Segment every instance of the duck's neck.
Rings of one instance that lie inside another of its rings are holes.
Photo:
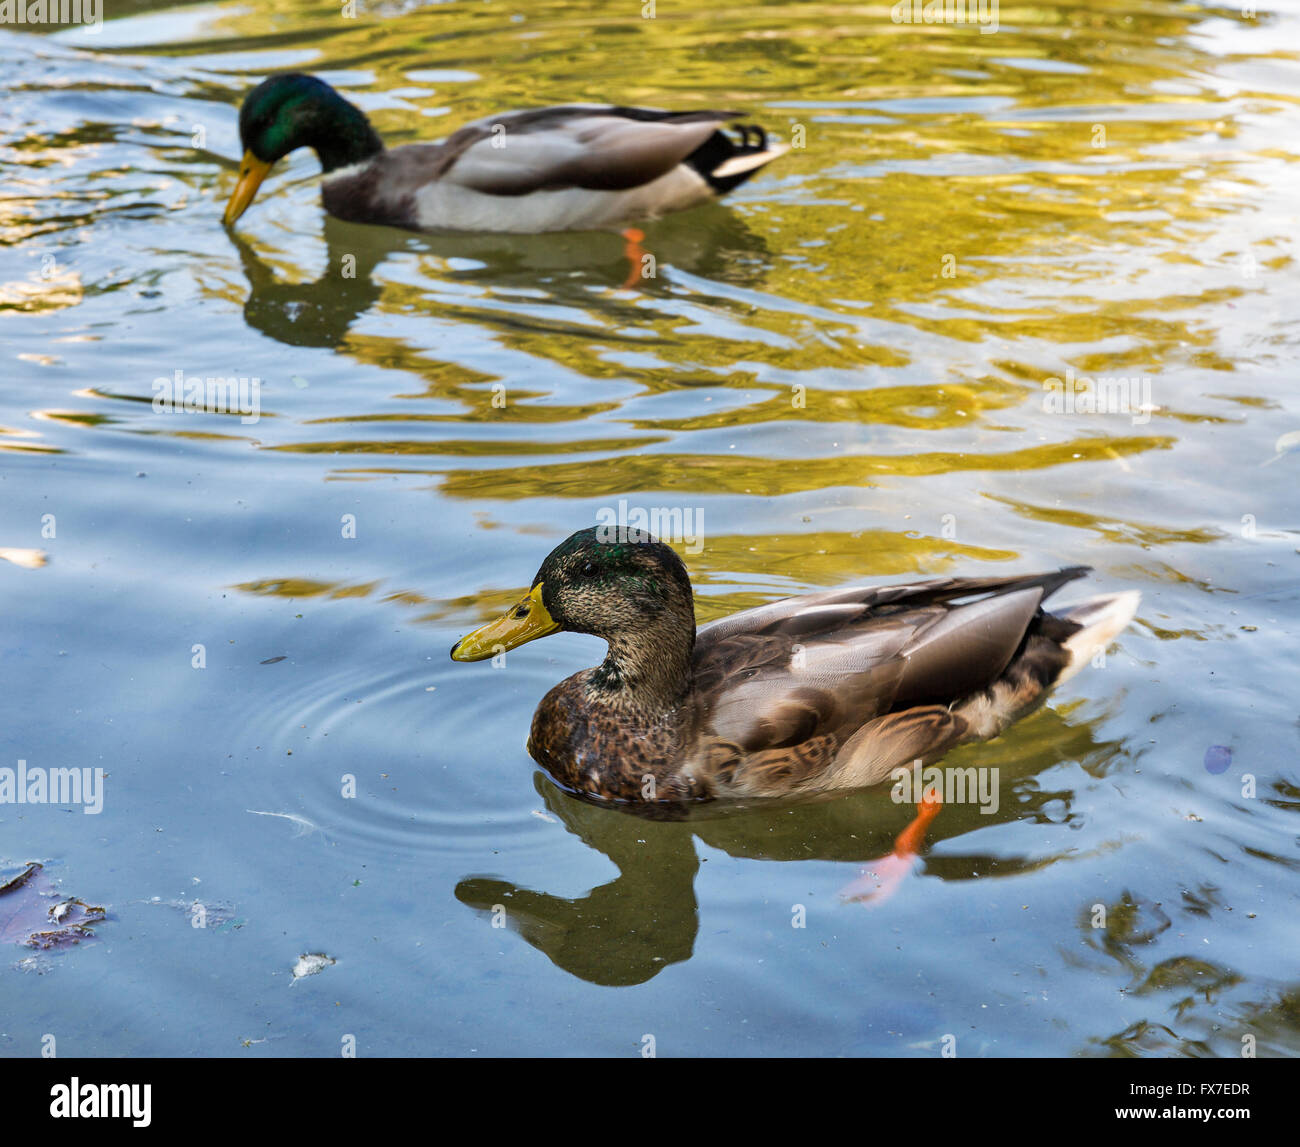
[[[695,629],[693,617],[670,615],[651,628],[637,632],[607,635],[608,651],[603,663],[592,671],[587,683],[589,699],[602,705],[634,711],[647,718],[656,718],[677,708],[693,687],[693,656]]]
[[[364,113],[335,92],[323,106],[309,143],[318,156],[324,173],[361,163],[372,158],[384,150],[383,143]]]

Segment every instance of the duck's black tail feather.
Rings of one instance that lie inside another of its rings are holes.
[[[764,128],[753,124],[737,124],[734,129],[739,136],[739,142],[722,130],[716,132],[686,158],[685,163],[693,168],[709,185],[717,196],[726,194],[753,176],[756,172],[789,149],[787,144],[769,142]]]

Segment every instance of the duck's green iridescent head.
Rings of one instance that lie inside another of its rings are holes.
[[[383,150],[383,144],[363,113],[347,101],[327,83],[309,74],[289,73],[269,77],[252,90],[245,99],[240,112],[239,127],[244,153],[237,185],[226,208],[224,221],[229,226],[246,210],[273,164],[283,156],[305,145],[316,151],[325,172],[363,161]]]
[[[527,595],[500,618],[462,638],[452,650],[452,658],[459,661],[480,660],[559,630],[586,633],[610,639],[649,628],[666,615],[684,619],[693,631],[692,592],[686,568],[675,552],[646,532],[618,527],[594,527],[577,532],[554,549],[542,564]]]

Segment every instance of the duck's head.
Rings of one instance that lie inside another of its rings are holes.
[[[592,634],[613,642],[632,639],[668,625],[694,630],[692,595],[688,572],[678,555],[645,531],[603,526],[580,530],[554,549],[543,562],[528,593],[505,614],[461,639],[450,651],[456,661],[478,661],[558,631]]]
[[[314,148],[325,172],[364,160],[383,150],[383,144],[363,113],[345,100],[328,84],[314,76],[297,73],[270,76],[251,91],[244,100],[238,123],[244,152],[238,182],[225,210],[224,223],[233,224],[251,203],[262,181],[278,159],[303,146]]]

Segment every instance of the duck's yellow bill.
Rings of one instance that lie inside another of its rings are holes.
[[[223,221],[226,225],[231,225],[240,217],[251,203],[272,165],[259,159],[250,151],[246,151],[241,162],[238,181],[224,212]]]
[[[550,616],[542,601],[542,583],[538,582],[521,600],[501,617],[479,628],[460,640],[451,650],[452,660],[467,662],[483,660],[558,631],[560,627]]]

